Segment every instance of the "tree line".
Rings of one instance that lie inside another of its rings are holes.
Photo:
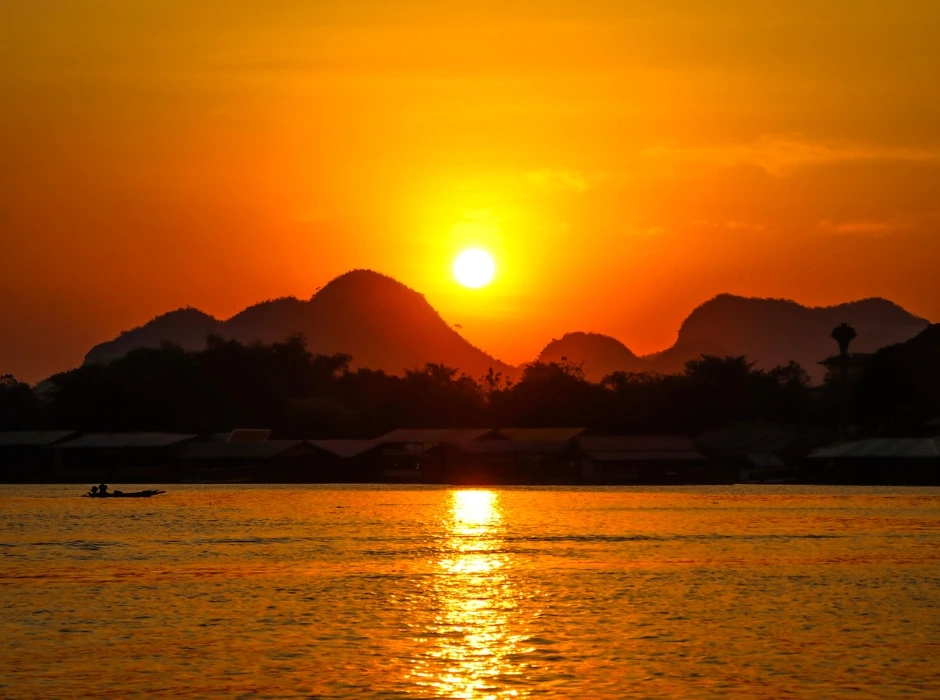
[[[680,374],[615,372],[597,383],[587,381],[580,367],[566,361],[526,364],[516,382],[493,371],[475,379],[442,364],[429,363],[397,375],[369,369],[350,369],[350,356],[312,354],[301,335],[273,344],[248,344],[210,335],[204,350],[190,351],[169,343],[155,349],[137,349],[107,364],[90,364],[54,375],[34,389],[8,375],[0,377],[0,430],[71,429],[88,432],[162,431],[204,434],[240,427],[268,427],[279,438],[371,438],[398,427],[584,427],[606,434],[692,434],[729,423],[761,420],[781,423],[837,426],[839,419],[839,385],[811,386],[807,372],[795,362],[768,370],[758,369],[743,356],[703,356],[688,363]],[[878,372],[853,382],[853,419],[871,426],[884,424],[884,395],[896,404],[895,419],[910,405],[910,397],[889,378],[900,370],[890,358],[872,364]],[[927,404],[918,409],[924,416],[933,408]],[[905,417],[902,422],[918,421],[921,415]],[[910,379],[908,393],[920,383]]]

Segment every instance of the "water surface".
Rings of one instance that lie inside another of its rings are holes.
[[[940,698],[940,488],[733,487],[500,489],[470,490],[405,487],[174,487],[150,500],[77,499],[82,487],[0,485],[0,697],[19,697],[598,698]]]

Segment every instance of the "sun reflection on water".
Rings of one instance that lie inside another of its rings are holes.
[[[437,697],[456,698],[488,698],[525,697],[529,692],[513,685],[523,674],[526,665],[522,660],[531,649],[525,645],[528,635],[517,611],[522,594],[510,573],[512,563],[503,546],[502,533],[504,525],[498,493],[484,490],[453,491],[449,510],[442,521],[444,532],[436,572],[428,584],[429,603],[434,613],[421,638],[416,640],[427,647],[418,657],[412,671],[413,679],[419,687]]]

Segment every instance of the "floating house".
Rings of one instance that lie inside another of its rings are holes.
[[[152,432],[148,433],[108,433],[86,434],[76,438],[56,443],[47,448],[54,452],[55,470],[54,480],[67,483],[81,483],[101,481],[144,482],[160,483],[179,480],[178,459],[184,452],[188,444],[196,439],[197,435]]]
[[[551,484],[570,483],[579,476],[579,465],[571,440],[540,441],[503,439],[499,440],[477,440],[443,444],[433,450],[440,468],[439,480],[443,483],[462,484]]]
[[[497,430],[489,429],[434,428],[436,429],[397,429],[375,439],[380,444],[380,463],[378,476],[384,481],[401,481],[411,483],[441,483],[444,477],[443,472],[442,453],[435,449],[444,444],[452,445],[481,440],[502,439]]]
[[[99,481],[138,483],[192,482],[343,483],[538,484],[677,484],[793,481],[875,484],[940,484],[940,437],[883,438],[842,442],[813,449],[825,436],[819,429],[754,423],[728,426],[699,436],[694,443],[684,436],[594,436],[579,428],[445,429],[399,429],[373,440],[270,440],[268,430],[241,430],[204,436],[170,433],[102,433],[81,435],[72,431],[0,432],[0,477],[5,482],[92,483]]]
[[[324,482],[335,483],[369,483],[377,481],[380,469],[379,451],[382,445],[379,440],[310,440],[306,442],[318,451],[316,476]]]
[[[712,467],[719,464],[736,474],[737,479],[746,483],[775,483],[794,482],[806,478],[807,455],[814,449],[831,442],[835,436],[827,430],[813,426],[794,426],[760,422],[730,424],[699,435],[692,442],[712,463]]]
[[[302,440],[211,442],[192,442],[181,456],[183,480],[198,483],[215,483],[288,482],[312,480],[314,476],[316,450]]]
[[[581,435],[586,432],[586,428],[576,427],[570,428],[501,428],[496,432],[501,436],[509,440],[542,442],[546,443],[553,442],[568,442]]]
[[[233,430],[227,434],[225,441],[231,443],[251,443],[264,442],[269,440],[272,431],[269,429],[253,429],[239,428]]]
[[[808,457],[820,464],[820,471],[829,482],[859,484],[913,484],[940,485],[940,438],[877,438],[842,442],[813,451]]]
[[[55,474],[55,454],[47,448],[75,437],[77,432],[69,430],[59,431],[32,431],[0,432],[0,477],[6,482],[18,482],[23,483],[53,481]]]
[[[688,438],[681,436],[582,436],[574,439],[580,450],[582,480],[587,483],[613,484],[622,483],[708,483],[734,480],[733,473],[723,474],[721,470],[709,470],[707,460],[694,446]]]
[[[266,440],[262,441],[210,442],[192,442],[182,456],[184,480],[194,482],[217,483],[356,483],[375,480],[374,454],[380,444],[376,441],[358,440]]]

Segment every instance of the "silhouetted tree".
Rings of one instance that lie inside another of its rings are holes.
[[[862,368],[853,388],[851,399],[852,422],[860,426],[863,433],[879,435],[916,435],[924,422],[940,416],[940,324],[933,324],[912,339],[877,351]]]
[[[349,370],[348,355],[312,355],[300,335],[279,343],[247,345],[211,335],[202,351],[188,351],[174,345],[136,350],[107,364],[90,364],[50,377],[44,402],[38,403],[29,388],[8,378],[0,391],[4,406],[11,406],[13,396],[33,410],[17,410],[18,427],[44,426],[92,431],[164,430],[191,433],[226,431],[236,427],[272,427],[275,436],[296,438],[373,437],[398,427],[436,427],[581,426],[608,433],[693,433],[731,421],[764,420],[803,422],[814,415],[815,403],[805,370],[794,363],[765,372],[756,369],[743,357],[704,356],[688,363],[682,375],[616,372],[597,383],[587,382],[581,367],[567,361],[527,364],[514,384],[492,370],[478,382],[446,364],[429,363],[396,376],[368,369]]]
[[[603,426],[603,431],[617,434],[669,432],[668,421],[669,386],[665,375],[654,372],[628,372],[618,371],[603,378],[601,385],[610,395],[610,408]]]
[[[0,430],[17,430],[30,427],[36,422],[39,403],[31,387],[27,384],[19,381],[11,374],[0,375]]]
[[[421,370],[406,370],[402,386],[407,404],[415,417],[415,427],[450,427],[455,425],[473,427],[481,426],[484,414],[484,398],[480,387],[473,379],[463,374],[459,374],[459,370],[447,367],[443,364],[427,363]]]
[[[495,425],[514,426],[577,426],[593,424],[604,411],[606,395],[601,386],[587,382],[580,366],[569,363],[563,358],[561,363],[552,362],[546,363],[536,362],[525,365],[520,380],[507,389],[492,394],[490,398]]]

